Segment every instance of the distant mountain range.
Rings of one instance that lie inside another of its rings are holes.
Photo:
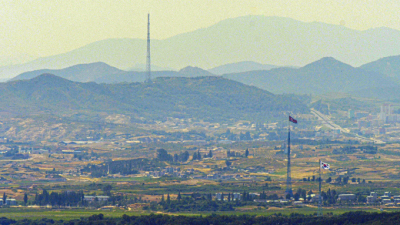
[[[93,112],[98,113],[119,113],[131,116],[132,119],[141,120],[150,120],[154,119],[163,120],[167,117],[188,118],[195,118],[210,121],[224,121],[232,119],[236,120],[247,119],[263,121],[269,118],[278,118],[282,119],[286,112],[300,113],[308,112],[307,105],[309,98],[291,95],[276,95],[264,90],[220,77],[213,76],[192,78],[172,77],[155,78],[152,83],[141,83],[97,84],[93,82],[83,83],[75,82],[49,74],[43,74],[32,79],[26,80],[11,81],[6,83],[0,83],[0,113],[27,115],[47,113],[58,115]]]
[[[239,73],[234,73],[222,74],[223,77],[243,83],[248,85],[252,85],[265,90],[280,94],[284,93],[305,94],[324,94],[334,92],[353,92],[373,88],[393,87],[398,86],[400,82],[392,76],[380,73],[380,70],[374,71],[370,71],[360,68],[356,68],[341,62],[331,57],[326,57],[300,68],[291,68],[287,67],[275,68],[268,70],[258,70]],[[130,82],[143,82],[146,78],[146,72],[124,71],[100,62],[99,63],[83,64],[59,70],[40,70],[23,73],[12,79],[13,80],[31,79],[44,73],[51,73],[66,79],[78,82],[113,83]],[[200,68],[188,66],[178,71],[152,71],[152,78],[163,77],[189,77],[214,76],[214,74]],[[231,69],[226,64],[225,68],[233,71],[238,68],[236,63]]]
[[[146,64],[136,64],[136,65],[130,68],[125,69],[128,71],[134,71],[143,72],[147,70],[146,68]],[[167,67],[162,67],[155,65],[151,65],[151,71],[175,71],[174,69]]]
[[[95,62],[97,63],[80,64],[61,69],[44,69],[26,72],[19,75],[9,80],[17,80],[30,79],[45,73],[53,74],[69,80],[80,82],[89,82],[91,81],[101,83],[136,82],[143,82],[146,78],[145,72],[141,70],[136,71],[132,70],[125,71],[108,65],[102,62]],[[164,76],[177,77],[179,76],[184,77],[208,76],[219,75],[228,73],[249,72],[247,71],[262,70],[276,68],[276,66],[259,64],[254,62],[240,62],[238,63],[229,64],[217,67],[207,71],[197,67],[188,66],[178,71],[166,70],[160,70],[152,71],[152,77],[166,77]]]
[[[370,88],[387,87],[392,87],[400,84],[395,79],[386,75],[377,72],[369,71],[360,68],[356,68],[341,62],[331,57],[326,57],[300,68],[278,68],[265,71],[252,71],[248,72],[222,75],[223,77],[238,81],[246,84],[251,85],[276,93],[314,94],[323,94],[333,92],[348,92]]]
[[[359,68],[361,68],[365,70],[372,71],[380,73],[385,74],[396,79],[400,82],[400,55],[396,56],[393,56],[382,58],[376,61],[371,62],[363,65]]]
[[[278,66],[263,64],[258,63],[250,61],[246,61],[242,62],[234,63],[227,64],[210,69],[208,71],[214,74],[219,75],[234,73],[238,73],[251,71],[262,70],[269,70],[275,68],[279,67]]]
[[[327,56],[333,57],[341,61],[357,66],[391,55],[400,55],[400,31],[387,28],[379,28],[362,31],[354,30],[342,26],[315,22],[307,23],[288,18],[257,16],[245,16],[243,17],[224,20],[214,25],[209,27],[178,35],[162,40],[152,40],[152,63],[160,67],[178,69],[188,65],[208,69],[231,63],[246,61],[253,61],[263,64],[301,66]],[[24,64],[9,66],[0,68],[0,78],[10,78],[22,73],[45,68],[52,69],[60,69],[79,64],[84,64],[98,62],[104,62],[114,67],[122,69],[132,68],[135,64],[145,64],[146,58],[146,40],[138,39],[108,39],[102,41],[98,41],[66,53],[37,59]]]
[[[135,73],[121,70],[101,62],[96,63],[84,64],[75,65],[64,69],[55,70],[45,69],[27,72],[21,74],[10,80],[18,80],[31,79],[38,76],[42,74],[54,74],[58,76],[72,81],[83,82],[97,81],[101,79],[104,80],[108,77],[116,77],[125,76],[127,77],[136,75]]]
[[[146,72],[128,71],[121,70],[101,62],[96,62],[98,63],[81,64],[66,68],[65,69],[53,70],[46,69],[42,70],[37,70],[23,73],[11,79],[10,81],[31,79],[40,75],[45,74],[53,74],[62,78],[77,82],[85,82],[108,83],[137,82],[144,82],[147,78]],[[200,68],[196,67],[191,67],[189,66],[184,68],[179,71],[153,71],[151,74],[152,78],[163,77],[187,77],[210,76],[214,76],[214,74]]]

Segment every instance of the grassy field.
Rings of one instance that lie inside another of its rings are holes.
[[[121,217],[125,214],[131,216],[147,215],[153,213],[149,211],[131,211],[119,209],[110,211],[98,210],[92,210],[70,209],[63,210],[47,209],[36,209],[14,208],[2,208],[0,211],[0,217],[5,217],[18,220],[25,219],[37,219],[46,218],[56,220],[65,220],[78,219],[82,217],[87,217],[96,214],[102,214],[106,217]],[[300,208],[277,208],[273,207],[269,209],[255,209],[248,211],[217,212],[216,214],[225,215],[240,215],[245,214],[249,215],[268,216],[274,214],[279,214],[288,215],[292,213],[307,214],[313,214],[317,212],[317,208],[306,207]],[[324,213],[342,214],[351,211],[359,211],[359,210],[371,212],[378,212],[378,208],[337,208],[324,209]],[[212,214],[216,212],[186,212],[182,213],[164,213],[171,215],[198,216],[202,215],[204,216]],[[383,211],[399,211],[400,209],[386,209]],[[155,213],[161,213],[160,211]]]

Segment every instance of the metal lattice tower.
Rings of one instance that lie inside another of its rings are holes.
[[[148,18],[147,35],[147,52],[146,65],[146,69],[147,75],[146,82],[151,82],[151,67],[150,50],[150,14],[148,14]]]
[[[290,152],[290,122],[289,120],[288,127],[288,146],[287,155],[288,159],[287,164],[287,185],[285,193],[286,195],[289,194],[291,198],[292,197],[293,197],[292,185],[291,180],[291,169]]]

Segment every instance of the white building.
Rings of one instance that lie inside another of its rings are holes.
[[[383,104],[381,107],[381,111],[379,115],[379,119],[385,123],[394,123],[398,121],[400,121],[400,114],[394,114],[393,111],[392,105],[388,104]]]
[[[17,205],[17,203],[16,199],[6,199],[6,204],[9,205]]]
[[[355,194],[339,194],[338,199],[338,200],[345,201],[354,201],[356,198]]]
[[[96,197],[98,201],[107,201],[109,198],[109,196],[84,196],[84,200],[87,201],[95,201]]]
[[[238,193],[233,193],[233,200],[240,200],[240,195],[242,194]]]
[[[393,199],[394,199],[394,203],[398,204],[399,202],[400,204],[400,196],[394,196]]]
[[[223,200],[222,197],[223,199],[222,193],[216,193],[216,199],[219,200]]]
[[[367,203],[370,204],[375,203],[377,200],[377,193],[375,192],[371,192],[369,197],[368,195],[367,198]]]

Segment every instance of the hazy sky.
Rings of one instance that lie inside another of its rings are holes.
[[[95,41],[111,38],[146,38],[147,13],[151,12],[151,30],[152,38],[161,39],[212,25],[224,19],[247,15],[257,15],[289,17],[306,22],[317,21],[334,24],[341,24],[347,27],[360,30],[384,26],[400,30],[400,1],[393,0],[263,0],[114,0],[0,0],[0,56],[8,55],[17,56],[21,53],[26,53],[33,56],[45,56],[57,54],[69,51]]]

